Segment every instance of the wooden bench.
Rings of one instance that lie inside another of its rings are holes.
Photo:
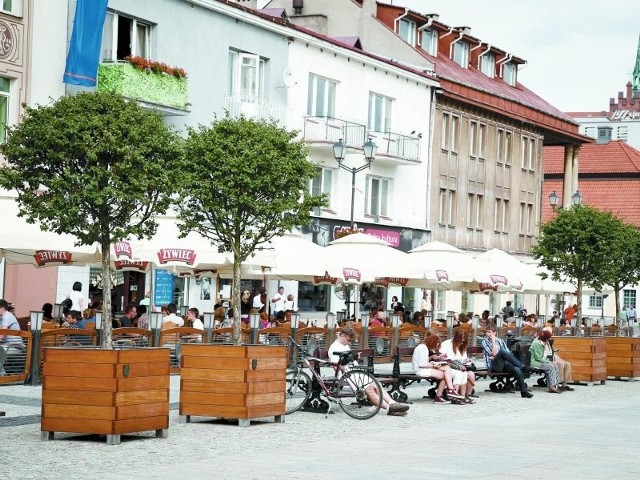
[[[408,403],[408,395],[402,390],[411,385],[423,381],[429,382],[432,387],[428,392],[428,396],[432,398],[435,397],[436,389],[433,385],[438,383],[439,379],[428,377],[420,376],[413,372],[402,373],[400,365],[403,357],[412,357],[415,347],[397,347],[393,359],[393,369],[391,379],[387,384],[392,387],[387,391],[393,399],[400,402]]]

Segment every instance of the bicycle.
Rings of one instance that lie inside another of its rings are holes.
[[[296,346],[302,357],[301,362],[297,364],[295,368],[287,370],[286,377],[286,414],[290,414],[303,408],[312,395],[312,378],[304,371],[305,367],[310,370],[317,383],[322,390],[321,394],[329,403],[325,418],[327,418],[331,410],[332,404],[337,403],[346,414],[355,419],[363,420],[371,418],[379,412],[383,401],[381,384],[372,374],[365,369],[353,365],[358,355],[352,351],[335,353],[341,358],[337,364],[314,357],[307,351],[290,338],[292,344]],[[335,371],[335,379],[328,384],[316,371],[311,364],[311,362],[334,367]],[[370,393],[373,389],[377,389],[378,395],[378,401],[374,403],[370,400]]]

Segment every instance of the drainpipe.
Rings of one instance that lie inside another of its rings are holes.
[[[451,60],[452,56],[452,55],[454,44],[460,41],[464,35],[464,32],[460,30],[459,34],[458,38],[457,38],[451,42],[450,47],[449,57]]]
[[[503,73],[503,66],[504,64],[509,62],[513,57],[513,55],[511,54],[507,54],[503,59],[496,62],[496,66],[500,65],[499,66],[499,75],[502,79]]]
[[[453,27],[449,27],[449,31],[440,37],[441,38],[443,38],[453,33],[453,32],[455,28]]]
[[[427,23],[418,28],[417,31],[418,34],[422,31],[428,28],[432,25],[433,21],[433,17],[429,17]],[[421,37],[422,36],[418,35],[417,42],[417,46],[422,46]]]
[[[394,32],[398,34],[399,33],[398,29],[398,25],[399,21],[407,16],[408,16],[410,10],[409,8],[405,8],[405,13],[398,17],[394,20]]]
[[[479,54],[478,59],[477,69],[480,70],[481,60],[482,57],[490,51],[492,47],[491,46],[490,44],[487,44],[487,49]]]

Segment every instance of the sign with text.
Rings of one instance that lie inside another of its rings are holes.
[[[158,259],[160,264],[166,264],[169,262],[181,262],[191,266],[195,264],[196,254],[194,250],[187,249],[171,248],[166,249],[160,249],[157,253]]]
[[[165,305],[173,302],[174,281],[175,277],[173,274],[164,270],[155,270],[155,277],[154,300],[154,305]]]
[[[36,250],[34,257],[35,261],[38,266],[43,266],[47,264],[54,263],[68,264],[72,262],[72,253],[67,251],[40,250]]]

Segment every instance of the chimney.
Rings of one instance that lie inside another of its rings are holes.
[[[439,16],[441,15],[434,13],[428,13],[424,15],[430,18],[434,21],[439,21]]]
[[[303,4],[303,0],[292,0],[292,5],[294,12],[295,15],[301,15],[304,6]]]
[[[470,27],[466,26],[458,26],[460,27],[455,27],[455,31],[456,30],[459,32],[461,32],[468,35],[470,33],[471,29]]]
[[[609,126],[599,126],[597,130],[597,136],[596,143],[599,144],[607,144],[611,141],[613,128]]]

